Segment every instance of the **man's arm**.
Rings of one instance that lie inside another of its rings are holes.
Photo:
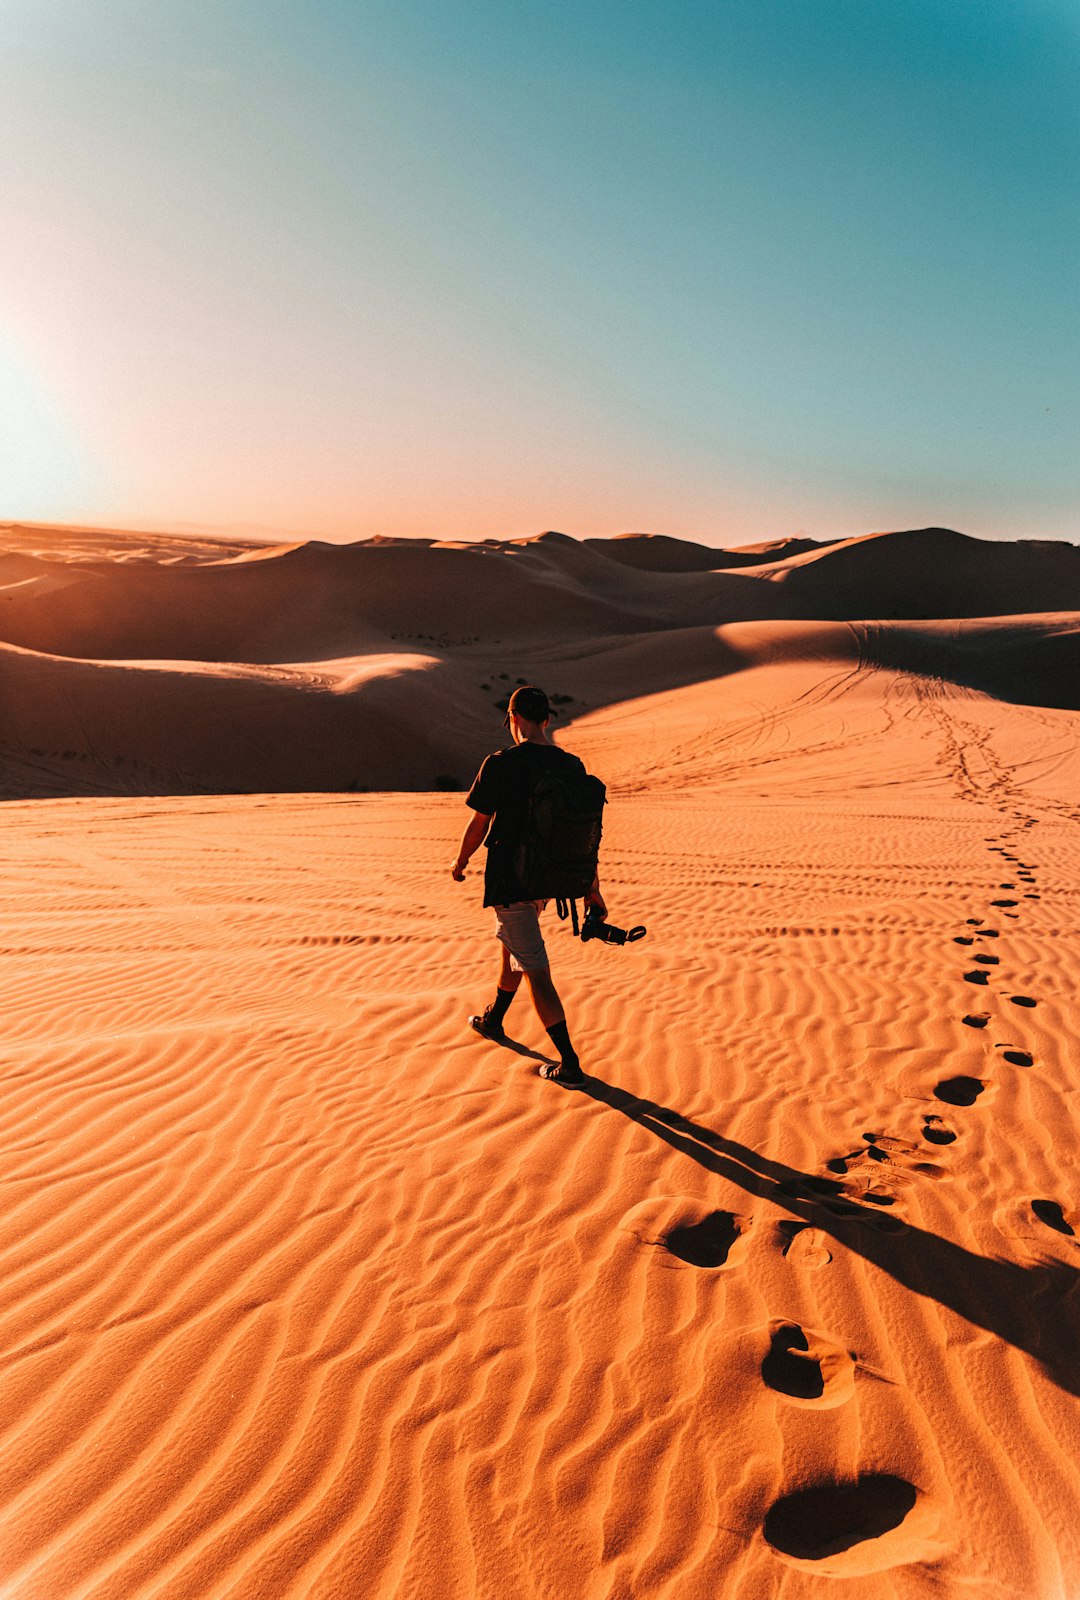
[[[464,832],[457,856],[451,868],[453,880],[459,882],[464,881],[465,867],[486,836],[491,820],[491,815],[475,811]]]

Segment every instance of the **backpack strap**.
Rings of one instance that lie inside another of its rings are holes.
[[[577,904],[575,899],[567,900],[558,896],[555,901],[556,912],[561,920],[566,920],[569,914],[571,921],[573,936],[579,936],[580,931]]]

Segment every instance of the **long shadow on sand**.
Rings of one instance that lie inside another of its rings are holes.
[[[767,1158],[753,1150],[694,1123],[677,1112],[636,1097],[592,1077],[579,1091],[623,1114],[711,1172],[784,1209],[837,1240],[844,1248],[864,1257],[913,1292],[933,1300],[1035,1358],[1054,1382],[1069,1393],[1080,1394],[1080,1271],[1058,1260],[1029,1265],[980,1256],[927,1231],[909,1225],[884,1231],[890,1220],[840,1196],[839,1186]]]

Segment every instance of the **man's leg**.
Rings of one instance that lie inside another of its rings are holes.
[[[577,1055],[570,1040],[562,1004],[551,977],[547,955],[539,923],[539,913],[543,903],[529,901],[495,908],[503,954],[496,1002],[480,1017],[470,1018],[471,1026],[484,1037],[498,1039],[503,1037],[501,1020],[519,986],[523,970],[528,981],[535,1009],[559,1053],[560,1063],[542,1066],[540,1074],[565,1084],[580,1083],[583,1077]]]
[[[518,991],[523,975],[522,971],[512,965],[512,957],[506,946],[502,945],[500,949],[501,957],[498,989],[504,992],[509,992],[511,997]]]
[[[512,966],[510,952],[502,945],[500,969],[495,1000],[487,1009],[485,1015],[491,1026],[502,1030],[505,1015],[520,986],[523,974],[520,970]]]
[[[470,1025],[484,1037],[498,1040],[503,1037],[503,1021],[506,1013],[519,988],[523,973],[511,965],[511,952],[502,944],[500,967],[495,1000],[478,1016],[470,1017]]]
[[[525,973],[529,984],[534,1006],[560,1056],[560,1062],[556,1068],[541,1068],[541,1075],[566,1084],[581,1082],[583,1077],[578,1056],[570,1040],[563,1007],[548,967]]]
[[[525,973],[530,988],[532,1000],[538,1016],[545,1028],[565,1021],[565,1014],[561,1001],[550,974],[550,967]]]

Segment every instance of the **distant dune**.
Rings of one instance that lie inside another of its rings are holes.
[[[609,559],[634,568],[656,572],[709,571],[754,566],[823,548],[822,542],[806,539],[790,538],[729,550],[719,549],[664,535],[626,534],[610,539],[585,539],[584,543]]]
[[[11,797],[47,794],[453,787],[462,784],[500,731],[497,707],[517,681],[536,680],[561,697],[565,717],[771,661],[821,653],[821,622],[848,624],[828,637],[838,658],[946,679],[1009,700],[1067,708],[1080,707],[1080,549],[1066,543],[987,542],[935,527],[828,542],[790,539],[729,552],[659,535],[577,541],[554,531],[531,539],[477,544],[399,539],[256,546],[235,541],[9,524],[0,556],[0,703],[4,732],[4,794]]]

